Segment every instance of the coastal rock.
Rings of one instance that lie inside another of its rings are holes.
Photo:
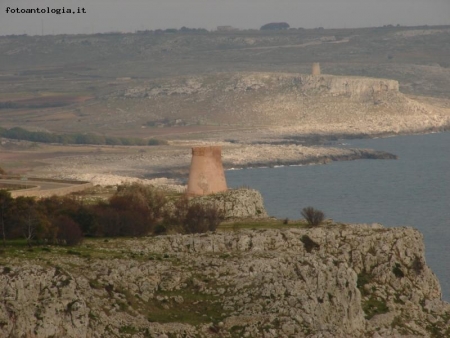
[[[398,81],[385,79],[381,79],[358,77],[343,77],[328,75],[312,76],[310,75],[306,76],[304,75],[299,78],[300,80],[302,90],[309,92],[316,92],[327,93],[333,96],[344,95],[352,98],[365,99],[372,98],[378,94],[385,92],[399,93],[399,85]]]
[[[225,219],[236,218],[267,218],[268,216],[266,210],[265,210],[262,196],[260,192],[256,190],[247,188],[241,188],[237,189],[230,189],[224,192],[215,194],[193,198],[191,203],[199,203],[205,205],[214,206],[224,213]]]
[[[86,284],[81,280],[74,279],[71,274],[58,268],[47,268],[37,265],[28,264],[13,269],[7,273],[3,273],[0,284],[2,284],[0,297],[2,301],[0,305],[0,322],[2,327],[0,336],[7,337],[64,337],[87,337],[89,320],[88,315],[89,311],[83,293]]]
[[[442,301],[439,282],[425,263],[422,235],[412,228],[385,228],[379,225],[353,225],[329,224],[318,228],[292,228],[234,231],[192,235],[175,235],[137,239],[111,239],[106,242],[87,240],[75,255],[62,248],[55,248],[34,258],[9,258],[7,267],[3,262],[0,277],[1,302],[0,307],[0,337],[113,337],[117,336],[140,337],[209,337],[217,335],[229,337],[446,337],[450,332],[450,305]]]

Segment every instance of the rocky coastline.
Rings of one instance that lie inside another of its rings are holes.
[[[444,337],[450,334],[450,304],[442,302],[439,282],[425,263],[422,235],[412,228],[385,228],[380,225],[350,225],[329,223],[318,228],[286,227],[277,229],[240,230],[194,235],[174,235],[134,239],[87,240],[81,247],[73,249],[55,248],[17,253],[5,259],[5,252],[0,258],[2,270],[0,277],[0,336],[12,337],[219,337]]]
[[[311,157],[299,160],[288,160],[278,159],[274,161],[253,162],[246,164],[238,165],[231,163],[225,163],[224,165],[225,169],[244,169],[268,167],[270,168],[280,166],[291,166],[314,165],[325,164],[336,161],[350,161],[364,159],[371,159],[394,160],[398,158],[396,155],[386,152],[367,149],[350,149],[350,153],[346,154],[332,155],[325,155],[317,157]]]
[[[326,164],[335,161],[345,161],[363,159],[397,159],[396,155],[386,152],[369,149],[359,149],[322,146],[306,146],[291,144],[239,144],[227,142],[215,142],[198,141],[186,143],[177,143],[172,145],[137,153],[131,150],[124,154],[117,154],[106,152],[99,152],[87,155],[66,157],[63,162],[57,158],[45,160],[46,166],[34,169],[37,176],[65,179],[74,179],[90,181],[94,184],[107,185],[113,185],[132,180],[146,181],[155,179],[168,180],[173,184],[179,184],[187,180],[191,157],[191,147],[214,144],[222,146],[222,161],[225,169],[236,169],[298,165]]]

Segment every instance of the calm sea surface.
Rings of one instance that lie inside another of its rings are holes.
[[[419,229],[424,235],[427,263],[439,278],[445,300],[450,302],[450,133],[407,136],[368,140],[346,140],[344,147],[368,148],[390,152],[399,156],[399,160],[362,160],[343,162],[336,162],[326,165],[297,166],[289,167],[244,169],[226,172],[227,183],[231,187],[246,185],[256,189],[262,193],[268,214],[280,218],[299,219],[302,207],[312,206],[325,212],[326,216],[340,222],[365,223],[380,223],[388,227],[408,225]]]

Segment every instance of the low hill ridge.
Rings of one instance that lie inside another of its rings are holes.
[[[270,127],[283,126],[298,127],[307,132],[341,132],[348,133],[363,132],[368,134],[382,132],[413,132],[446,126],[450,123],[450,110],[421,103],[399,92],[399,84],[396,80],[326,75],[315,76],[290,73],[240,73],[221,73],[198,76],[168,78],[132,83],[110,95],[104,97],[108,105],[130,111],[137,122],[152,124],[164,120],[174,123],[226,126]]]

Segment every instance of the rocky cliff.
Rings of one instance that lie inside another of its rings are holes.
[[[442,301],[439,283],[425,262],[422,235],[412,228],[384,228],[380,225],[329,225],[317,228],[291,228],[267,230],[252,230],[196,235],[178,235],[141,239],[91,240],[75,250],[53,249],[3,253],[0,280],[0,337],[287,337],[444,337],[450,334],[450,305]]]

